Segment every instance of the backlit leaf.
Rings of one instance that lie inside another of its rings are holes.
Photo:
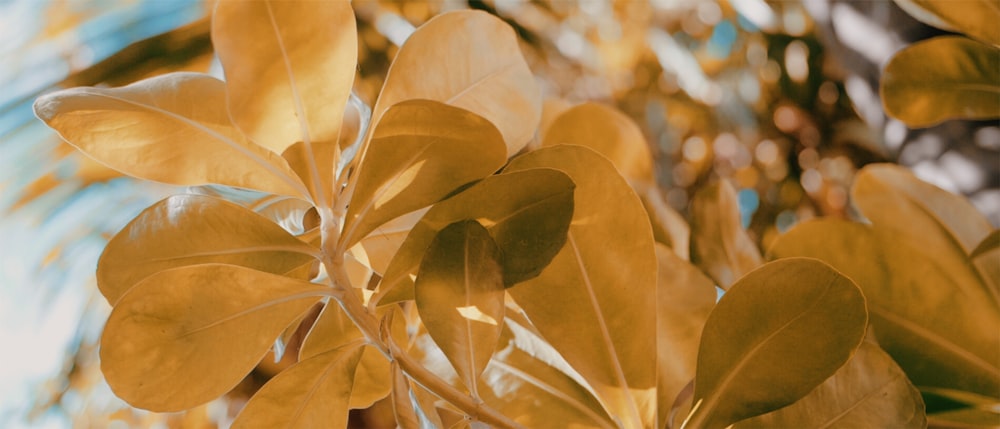
[[[251,371],[286,327],[315,303],[327,291],[327,287],[233,265],[208,264],[161,271],[140,282],[115,305],[103,333],[100,350],[101,368],[114,393],[134,406],[160,412],[183,410],[210,401],[230,390]]]
[[[640,192],[640,197],[649,217],[655,241],[667,245],[677,256],[686,261],[690,260],[690,239],[691,234],[690,227],[681,214],[667,204],[657,187],[651,186]]]
[[[537,358],[515,346],[513,342],[508,342],[507,346],[497,351],[483,375],[483,395],[485,402],[526,427],[537,428],[573,428],[592,427],[611,428],[615,427],[595,398],[585,389],[568,376]]]
[[[335,301],[330,301],[324,308],[316,322],[304,340],[299,351],[299,360],[304,361],[318,355],[343,347],[354,342],[365,340],[364,336]],[[375,347],[364,347],[363,353],[357,364],[357,369],[353,374],[354,387],[350,393],[349,409],[366,408],[389,394],[390,388],[390,363]]]
[[[284,150],[282,156],[305,184],[311,196],[317,201],[327,201],[332,195],[334,176],[333,172],[340,152],[337,145],[330,142],[317,142],[307,145],[303,142],[297,142]],[[313,170],[325,172],[317,178],[313,174]]]
[[[392,388],[391,395],[393,406],[393,412],[398,427],[402,429],[421,429],[420,419],[410,397],[410,384],[409,380],[399,367],[397,361],[391,364],[392,377]]]
[[[657,301],[657,328],[658,398],[659,419],[657,427],[664,428],[671,407],[681,390],[694,378],[699,344],[703,327],[716,302],[716,290],[713,282],[694,266],[675,255],[672,251],[661,244],[656,244],[656,251],[658,262]]]
[[[1000,46],[1000,26],[996,25],[1000,18],[1000,7],[995,0],[973,0],[951,1],[947,2],[938,0],[894,0],[902,9],[917,19],[927,24],[947,30],[964,33],[970,36],[991,44]]]
[[[250,1],[225,0],[218,3],[213,16],[211,30],[213,46],[225,71],[229,110],[234,122],[257,143],[279,153],[296,142],[304,142],[307,147],[314,143],[329,142],[336,147],[346,104],[354,81],[358,45],[355,18],[349,2],[335,1],[326,2],[266,0]],[[316,174],[333,176],[333,169],[326,169]]]
[[[250,400],[233,423],[232,428],[346,428],[348,420],[348,399],[354,386],[355,372],[365,347],[359,342],[329,351],[299,362],[268,381]]]
[[[542,334],[591,385],[612,416],[620,419],[625,427],[647,427],[655,424],[656,398],[656,260],[648,218],[637,196],[608,160],[596,152],[581,146],[560,145],[541,149],[521,156],[511,161],[504,174],[535,168],[556,168],[568,174],[577,185],[573,217],[565,245],[539,276],[508,290]]]
[[[1000,49],[959,36],[942,36],[915,43],[903,49],[890,59],[883,72],[880,89],[884,107],[887,113],[913,127],[927,127],[949,119],[987,119],[1000,117]]]
[[[504,285],[502,267],[503,254],[484,227],[474,220],[455,222],[437,233],[423,258],[415,285],[415,300],[421,319],[430,335],[441,349],[475,398],[479,397],[478,378],[488,363],[498,342],[504,317]]]
[[[819,260],[806,258],[789,258],[768,263],[740,279],[721,299],[705,324],[698,356],[697,374],[695,380],[694,409],[683,426],[695,428],[723,428],[735,422],[789,405],[799,400],[833,374],[849,359],[864,338],[867,322],[866,300],[854,282]]]
[[[410,231],[425,214],[429,208],[425,208],[407,214],[387,222],[375,229],[359,243],[364,249],[373,270],[381,275],[385,273],[389,264],[402,245]]]
[[[158,202],[141,213],[120,231],[107,245],[98,263],[97,272],[98,288],[112,305],[136,283],[154,273],[171,268],[208,263],[223,263],[242,266],[275,274],[286,274],[312,261],[318,250],[296,238],[271,221],[238,205],[213,197],[194,195],[175,195]]]
[[[982,240],[970,254],[970,258],[976,258],[994,251],[1000,247],[1000,229],[994,229],[987,237]]]
[[[803,398],[793,404],[775,411],[736,424],[734,429],[753,428],[850,428],[869,427],[892,428],[923,428],[928,425],[924,410],[924,404],[919,393],[896,363],[876,345],[864,341],[851,359],[832,376]]]
[[[492,176],[486,178],[458,194],[433,206],[413,228],[386,270],[380,289],[385,298],[379,301],[380,305],[401,300],[413,299],[412,275],[416,275],[421,258],[436,233],[452,223],[465,219],[477,219],[484,225],[504,254],[504,280],[508,287],[538,274],[562,248],[572,214],[575,185],[565,173],[551,169],[533,169]]]
[[[383,114],[395,104],[410,99],[423,99],[434,100],[468,110],[488,120],[498,128],[506,143],[508,156],[515,154],[533,137],[541,116],[541,93],[522,55],[513,29],[501,20],[485,12],[462,10],[441,14],[429,20],[414,32],[400,49],[391,66],[373,112],[373,123],[378,123]]]
[[[726,289],[743,275],[759,266],[763,261],[758,249],[742,227],[736,192],[728,182],[721,181],[698,190],[691,203],[692,261],[708,273],[720,287]]]
[[[1000,261],[1000,232],[1000,228],[992,232],[971,252],[970,257],[978,270],[987,286],[1000,295]]]
[[[59,133],[63,139],[91,157],[125,174],[139,178],[177,185],[219,184],[305,198],[307,193],[302,183],[280,156],[246,139],[231,123],[225,108],[225,84],[211,76],[194,73],[172,73],[137,82],[121,88],[80,87],[48,94],[38,98],[34,105],[35,114]]]
[[[430,100],[409,100],[393,106],[385,112],[374,133],[357,176],[357,182],[346,217],[341,248],[348,248],[377,227],[394,218],[437,202],[462,185],[489,175],[499,169],[506,160],[504,143],[496,128],[486,120],[468,111]]]
[[[549,127],[542,141],[542,146],[565,144],[582,145],[594,150],[611,160],[620,173],[634,186],[638,184],[648,186],[654,183],[652,157],[642,131],[633,120],[619,111],[603,104],[590,102],[575,106],[561,113]]]

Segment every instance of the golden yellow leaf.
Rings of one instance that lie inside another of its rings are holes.
[[[475,399],[479,397],[478,378],[489,362],[498,342],[504,317],[504,283],[502,267],[503,254],[486,229],[473,219],[454,223],[438,232],[423,257],[415,284],[415,299],[419,314],[430,336],[440,348]]]
[[[582,145],[594,150],[608,158],[625,178],[634,186],[645,187],[655,185],[652,156],[642,131],[633,120],[616,109],[599,103],[590,102],[575,106],[561,113],[549,127],[542,141],[542,146],[565,144]]]
[[[179,411],[205,403],[229,391],[253,369],[284,329],[328,291],[327,287],[234,265],[206,264],[161,271],[143,280],[118,301],[109,318],[101,339],[101,368],[114,393],[134,406],[158,412]]]
[[[972,260],[987,286],[1000,296],[1000,229],[991,231],[990,235],[983,239],[970,254],[969,258]]]
[[[209,263],[223,263],[242,266],[275,274],[286,274],[314,260],[319,250],[296,238],[271,221],[238,205],[213,197],[194,195],[177,195],[161,200],[141,213],[120,231],[107,245],[97,265],[97,282],[101,293],[113,304],[136,283],[150,275],[170,268]]]
[[[309,194],[318,205],[320,201],[328,201],[333,194],[334,172],[339,154],[339,147],[332,142],[325,141],[323,142],[314,142],[308,146],[303,142],[297,142],[285,149],[282,155],[309,190]],[[320,177],[314,177],[312,170],[324,172]]]
[[[483,118],[466,110],[430,100],[412,100],[399,103],[387,110],[378,124],[356,175],[357,182],[347,211],[340,248],[348,249],[377,227],[394,218],[437,202],[462,185],[489,175],[499,169],[506,160],[504,143],[497,129]]]
[[[659,414],[657,427],[665,427],[668,416],[668,411],[684,387],[694,378],[699,344],[704,324],[715,305],[717,295],[714,283],[694,266],[678,257],[669,249],[661,244],[656,244],[656,252],[658,263],[657,302],[657,320],[658,406]]]
[[[412,275],[416,275],[421,258],[436,233],[450,224],[465,219],[476,219],[483,223],[504,254],[504,281],[508,287],[520,281],[538,275],[562,247],[572,214],[575,185],[566,174],[552,169],[533,169],[488,177],[452,197],[433,206],[413,228],[388,267],[379,289],[379,305],[413,298]]]
[[[796,402],[836,372],[852,355],[863,340],[868,320],[864,296],[854,282],[819,260],[808,258],[786,258],[766,264],[743,277],[723,296],[706,322],[699,349],[693,411],[682,427],[701,428],[723,428],[738,421],[774,410]]]
[[[655,241],[668,246],[677,256],[686,261],[690,260],[690,238],[691,234],[690,227],[681,214],[667,204],[657,187],[652,186],[645,189],[645,192],[640,192],[640,197],[649,217],[653,232]]]
[[[381,275],[386,273],[386,269],[394,256],[398,251],[409,233],[430,208],[426,208],[403,215],[376,228],[359,243],[364,249],[372,269]]]
[[[34,105],[36,115],[57,131],[64,140],[98,161],[125,174],[139,178],[177,185],[218,184],[304,198],[308,196],[306,189],[284,159],[272,152],[251,142],[232,125],[224,106],[226,96],[224,83],[207,75],[183,72],[163,75],[118,88],[79,87],[47,94],[37,99]]]
[[[483,398],[486,403],[525,427],[536,428],[575,428],[594,427],[610,429],[616,427],[593,395],[565,374],[515,345],[512,339],[508,337],[505,346],[497,351],[483,375]],[[511,335],[505,328],[507,337]]]
[[[541,93],[520,51],[515,33],[511,27],[498,18],[481,11],[459,10],[436,16],[417,29],[401,47],[391,66],[373,112],[373,123],[377,124],[384,113],[394,105],[405,100],[420,99],[434,100],[468,110],[486,119],[495,125],[502,135],[507,147],[507,157],[517,153],[533,136],[541,116]]]
[[[325,2],[264,0],[250,1],[223,0],[217,3],[213,17],[211,33],[213,45],[225,72],[229,111],[236,125],[257,143],[278,153],[297,142],[303,142],[308,149],[313,143],[328,142],[336,148],[347,101],[354,82],[358,46],[355,15],[348,1]],[[333,175],[332,168],[313,172],[322,176]]]
[[[656,419],[656,335],[656,262],[652,234],[648,219],[639,199],[609,160],[592,150],[581,146],[561,145],[541,149],[515,158],[504,171],[504,175],[532,168],[553,168],[565,172],[576,184],[575,204],[566,244],[539,276],[508,290],[549,343],[589,382],[612,416],[620,420],[625,427],[634,428],[653,426]]]
[[[1000,49],[961,36],[942,36],[915,43],[896,53],[885,67],[880,84],[880,90],[884,108],[889,115],[902,121],[912,127],[927,127],[949,119],[983,119],[1000,118]]]
[[[393,362],[392,369],[393,390],[392,388],[393,408],[397,423],[402,429],[442,428],[444,425],[436,409],[432,395],[418,385],[410,381],[397,364]]]
[[[737,423],[734,429],[761,428],[839,428],[848,429],[864,427],[891,428],[926,428],[927,421],[921,396],[892,358],[873,343],[863,342],[853,357],[832,376],[800,400],[784,408]]]
[[[361,358],[364,347],[361,340],[299,362],[268,381],[250,400],[233,423],[232,428],[260,428],[264,429],[279,428],[346,428],[348,421],[348,400],[355,383],[355,371]]]
[[[964,33],[987,43],[1000,46],[1000,28],[997,24],[1000,20],[1000,5],[994,0],[972,0],[952,1],[930,0],[894,0],[903,10],[924,23],[947,30]]]
[[[742,227],[736,193],[728,182],[722,181],[698,190],[691,203],[692,262],[707,272],[723,289],[727,289],[739,278],[760,265],[763,260],[757,247]]]

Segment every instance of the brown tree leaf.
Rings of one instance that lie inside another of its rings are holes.
[[[864,296],[854,282],[819,260],[808,258],[788,258],[769,263],[745,275],[722,297],[705,324],[699,350],[693,410],[682,427],[705,428],[723,428],[738,421],[774,410],[796,402],[836,372],[851,356],[863,340],[868,320]]]
[[[373,123],[377,124],[388,109],[400,102],[412,99],[434,100],[468,110],[492,122],[502,135],[507,147],[507,157],[517,153],[533,136],[541,116],[541,93],[522,55],[513,29],[497,17],[481,11],[461,10],[442,14],[430,19],[413,33],[401,47],[388,72],[385,82],[373,111]]]
[[[299,362],[268,381],[249,401],[233,423],[232,428],[347,428],[348,418],[348,401],[355,384],[355,372],[365,348],[360,340],[342,347],[328,351]]]
[[[961,36],[941,36],[915,43],[901,50],[890,59],[884,70],[880,84],[881,99],[887,113],[912,127],[928,127],[949,119],[983,119],[1000,118],[1000,49]]]
[[[462,185],[487,176],[499,169],[506,160],[504,143],[497,129],[483,118],[466,110],[431,100],[409,100],[395,105],[386,111],[376,128],[356,177],[357,182],[347,211],[340,248],[348,249],[377,227],[394,218],[437,202]]]
[[[387,269],[379,291],[382,299],[377,299],[379,305],[413,298],[412,277],[416,275],[421,258],[436,233],[451,223],[465,219],[476,219],[483,223],[504,254],[504,279],[507,286],[537,275],[562,248],[572,214],[575,184],[565,173],[551,169],[534,169],[491,176],[486,178],[458,194],[433,206],[412,229]]]
[[[194,195],[177,195],[166,198],[146,209],[121,230],[107,245],[97,265],[97,284],[102,293],[112,305],[137,282],[157,272],[176,267],[210,263],[223,263],[242,266],[275,274],[286,274],[314,260],[319,250],[296,238],[271,221],[238,205],[213,197]]]
[[[695,195],[691,203],[692,262],[707,272],[723,289],[727,289],[739,278],[760,265],[763,261],[759,250],[742,227],[736,193],[728,182],[722,181],[699,190]]]
[[[504,318],[504,284],[502,262],[503,254],[486,229],[474,220],[455,222],[437,233],[422,260],[415,284],[415,300],[421,319],[429,334],[445,355],[474,397],[479,398],[478,380],[497,346]]]
[[[928,425],[921,396],[892,358],[873,343],[863,342],[853,357],[832,376],[807,395],[793,404],[775,411],[737,423],[734,429],[759,428],[852,428],[867,427],[898,428],[923,428]]]
[[[358,47],[355,17],[349,1],[317,2],[268,0],[250,1],[218,1],[213,15],[211,32],[213,45],[225,72],[229,111],[235,123],[254,141],[279,153],[298,141],[309,147],[312,143],[329,142],[336,149],[346,104],[354,82]],[[331,168],[313,174],[333,175]]]
[[[995,0],[968,0],[947,2],[932,0],[894,0],[902,9],[920,21],[933,26],[947,30],[964,33],[987,43],[1000,46],[1000,28],[996,25],[1000,18],[1000,7]]]
[[[233,265],[205,264],[161,271],[140,282],[115,305],[102,335],[100,353],[102,371],[114,393],[134,406],[158,412],[180,411],[209,401],[229,391],[251,371],[286,327],[327,293],[328,287]]]
[[[307,190],[283,158],[272,152],[251,142],[232,125],[225,109],[226,88],[224,83],[208,75],[180,72],[155,77],[118,88],[79,87],[47,94],[37,99],[34,105],[35,114],[58,132],[63,139],[92,158],[127,175],[143,179],[177,185],[218,184],[304,198],[308,196]]]
[[[665,427],[668,411],[684,387],[695,377],[698,349],[703,327],[716,302],[717,293],[713,282],[694,266],[678,257],[669,249],[661,244],[656,244],[656,252],[658,263],[657,302],[657,344],[658,386],[657,390],[659,418],[657,427]]]
[[[572,107],[560,114],[549,127],[542,141],[542,146],[551,146],[561,144],[582,145],[594,150],[608,158],[623,176],[634,186],[652,186],[656,183],[653,174],[653,162],[651,153],[641,130],[633,120],[616,109],[599,103],[589,102]]]
[[[577,186],[573,215],[565,245],[539,276],[508,290],[542,334],[591,385],[610,413],[627,427],[647,427],[655,424],[656,404],[656,322],[656,260],[651,229],[645,212],[637,196],[608,160],[593,150],[580,146],[561,145],[541,149],[515,158],[505,170],[504,174],[535,168],[555,168],[568,174]]]

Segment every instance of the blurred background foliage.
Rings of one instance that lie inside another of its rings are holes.
[[[412,29],[440,12],[462,8],[484,9],[510,23],[522,39],[522,50],[547,95],[541,133],[556,114],[578,102],[594,100],[618,107],[641,125],[657,163],[657,178],[669,204],[685,215],[692,192],[715,181],[728,180],[737,188],[743,223],[761,248],[795,223],[817,216],[857,217],[847,198],[856,169],[870,162],[891,161],[909,166],[920,177],[947,190],[966,195],[996,225],[1000,224],[1000,129],[996,121],[951,121],[916,131],[885,115],[878,97],[879,72],[894,52],[914,41],[943,33],[916,21],[888,0],[857,2],[826,0],[654,0],[644,1],[446,0],[409,2],[364,0],[355,2],[361,44],[355,93],[367,104],[373,104],[391,59]],[[180,189],[132,181],[79,155],[33,117],[30,106],[37,95],[54,89],[85,85],[117,86],[170,71],[184,70],[220,73],[212,55],[208,18],[212,5],[203,1],[77,0],[0,0],[0,215],[0,345],[0,427],[225,427],[248,396],[277,370],[268,360],[228,397],[183,414],[157,415],[134,410],[112,396],[100,374],[95,346],[109,309],[94,287],[93,273],[97,258],[107,239],[146,206]],[[374,428],[391,423],[391,410],[379,405],[352,415],[352,426]]]

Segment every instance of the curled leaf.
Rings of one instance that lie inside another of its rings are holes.
[[[691,225],[692,261],[708,273],[720,287],[726,289],[743,275],[759,266],[762,262],[760,251],[742,227],[736,193],[728,182],[722,181],[700,190],[696,193],[691,203],[692,221]]]
[[[890,59],[883,72],[880,89],[884,107],[887,113],[913,127],[927,127],[949,119],[987,119],[1000,117],[1000,49],[959,36],[942,36],[915,43],[900,51]]]
[[[639,199],[610,161],[593,150],[581,146],[562,145],[544,148],[515,158],[505,170],[504,175],[535,168],[555,168],[568,174],[577,186],[573,215],[565,245],[539,276],[508,290],[544,337],[591,385],[611,415],[628,427],[647,427],[655,424],[656,402],[656,342],[649,339],[656,337],[656,260],[652,235],[648,219]]]
[[[832,375],[849,359],[864,337],[868,319],[864,296],[852,281],[824,263],[811,258],[787,258],[766,264],[743,277],[723,296],[706,322],[699,350],[693,410],[683,426],[697,428],[723,428],[738,421],[774,410],[796,402]]]
[[[183,72],[158,76],[118,88],[79,87],[47,94],[37,99],[34,105],[35,114],[58,132],[63,139],[96,160],[129,176],[176,185],[219,184],[305,198],[309,194],[285,160],[276,154],[250,141],[233,126],[225,109],[225,83],[207,75]]]
[[[479,398],[478,378],[488,363],[498,342],[504,317],[504,285],[502,269],[502,253],[485,228],[474,220],[455,222],[438,232],[423,258],[415,285],[415,300],[422,321],[428,332],[441,349],[474,397]]]
[[[1000,19],[1000,6],[993,0],[968,0],[947,2],[932,0],[894,0],[902,9],[920,21],[933,26],[947,30],[961,32],[987,43],[1000,46],[1000,28],[996,24]]]
[[[346,250],[377,227],[397,217],[437,202],[462,185],[492,174],[504,164],[506,157],[502,138],[494,126],[481,117],[468,111],[431,100],[410,100],[395,105],[386,111],[374,132],[356,179],[357,183],[346,216],[341,247]]]
[[[143,211],[117,234],[107,245],[98,263],[97,282],[101,292],[112,305],[136,283],[150,275],[170,268],[209,263],[223,263],[242,266],[275,274],[285,274],[313,261],[318,250],[296,238],[271,221],[238,205],[213,197],[194,195],[176,195],[164,199]]]
[[[328,142],[336,149],[345,107],[353,85],[357,58],[357,34],[354,14],[349,1],[315,2],[269,0],[245,1],[224,0],[217,3],[212,21],[212,43],[225,72],[229,111],[235,123],[257,143],[279,153],[296,142],[304,142],[307,148],[313,143]],[[333,171],[331,167],[315,174],[332,177]]]
[[[324,286],[233,265],[207,264],[161,271],[143,280],[118,301],[109,318],[101,339],[100,355],[102,372],[114,393],[134,406],[158,412],[180,411],[209,401],[229,391],[253,369],[284,329],[314,304],[328,289]]]
[[[401,47],[390,68],[373,113],[373,123],[378,123],[386,111],[399,102],[412,99],[434,100],[468,110],[493,123],[502,135],[507,147],[507,157],[517,153],[533,137],[541,116],[541,93],[521,53],[514,30],[501,20],[485,12],[463,10],[439,14],[417,29]]]

